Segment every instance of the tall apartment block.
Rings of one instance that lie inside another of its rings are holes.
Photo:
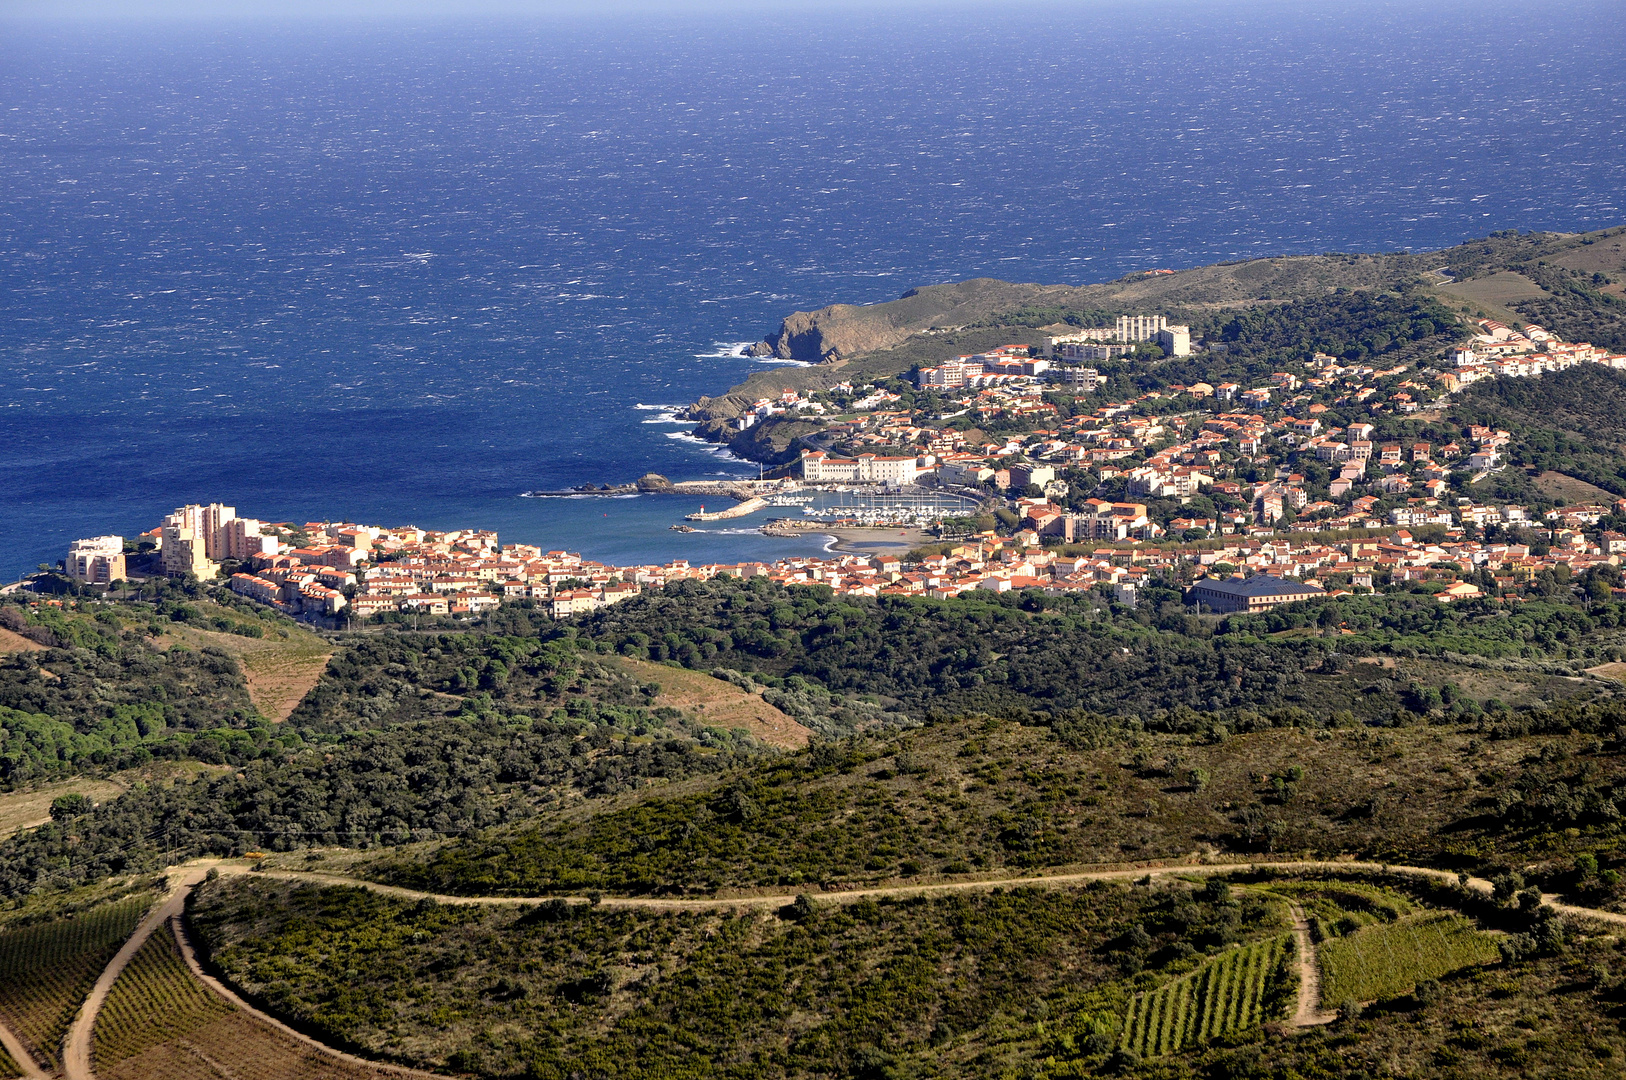
[[[1138,316],[1118,316],[1115,334],[1120,342],[1143,342],[1152,340],[1169,325],[1166,316]]]
[[[123,551],[123,536],[108,535],[99,537],[77,540],[70,546],[64,565],[68,576],[83,583],[106,585],[126,577],[126,558]]]
[[[235,508],[216,503],[205,506],[194,504],[179,508],[165,518],[162,524],[160,549],[164,573],[169,576],[193,575],[201,579],[211,579],[219,575],[218,561],[225,558],[243,560],[256,555],[277,553],[280,545],[275,537],[262,534],[263,523],[257,520],[237,517]]]

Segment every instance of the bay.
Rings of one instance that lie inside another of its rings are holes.
[[[643,18],[323,24],[0,24],[0,576],[58,559],[75,536],[144,530],[181,502],[225,500],[252,517],[476,528],[613,561],[763,559],[822,547],[737,531],[669,532],[698,499],[522,500],[520,492],[662,473],[679,480],[756,471],[690,439],[658,409],[724,390],[760,365],[733,354],[793,309],[889,299],[911,286],[975,276],[1081,284],[1135,271],[1278,253],[1435,248],[1501,228],[1577,230],[1620,224],[1626,177],[1626,35],[1617,4],[1353,4],[1322,12],[1289,5],[1148,3]]]

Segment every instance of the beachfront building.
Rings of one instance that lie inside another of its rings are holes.
[[[81,583],[105,585],[126,578],[126,561],[122,536],[109,535],[99,537],[76,540],[70,546],[65,563],[65,569],[68,576]]]
[[[830,482],[837,483],[880,483],[895,486],[914,482],[921,470],[917,458],[910,456],[896,457],[862,453],[853,458],[836,458],[822,451],[805,451],[800,460],[803,480],[810,483]]]
[[[245,561],[262,556],[275,556],[281,549],[279,540],[266,532],[267,527],[258,520],[238,517],[234,507],[215,503],[206,505],[192,504],[178,508],[164,519],[160,528],[160,554],[164,573],[170,577],[190,575],[203,579],[212,579],[218,575],[218,561],[224,559]]]

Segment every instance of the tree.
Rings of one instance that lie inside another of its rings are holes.
[[[95,807],[90,798],[80,793],[74,793],[57,797],[52,803],[50,809],[50,814],[53,820],[60,821],[88,813]]]

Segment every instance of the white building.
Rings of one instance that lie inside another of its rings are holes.
[[[1168,325],[1159,330],[1156,337],[1158,343],[1167,356],[1188,356],[1192,353],[1189,327],[1181,325]]]
[[[1116,335],[1119,342],[1142,342],[1154,340],[1160,332],[1168,327],[1166,316],[1121,316],[1117,318]]]
[[[1052,368],[1049,374],[1050,378],[1065,385],[1077,387],[1086,392],[1095,392],[1103,382],[1097,369],[1090,367],[1069,367]]]
[[[126,578],[126,563],[121,536],[109,535],[99,537],[76,540],[70,546],[65,562],[66,574],[75,580],[91,584],[106,584]]]
[[[1131,349],[1127,344],[1091,342],[1065,343],[1058,348],[1059,359],[1070,361],[1100,362],[1110,360],[1123,355]]]
[[[916,457],[885,457],[872,454],[863,454],[851,459],[835,458],[822,451],[804,452],[800,460],[803,479],[809,482],[881,483],[896,486],[914,482],[921,470]]]

